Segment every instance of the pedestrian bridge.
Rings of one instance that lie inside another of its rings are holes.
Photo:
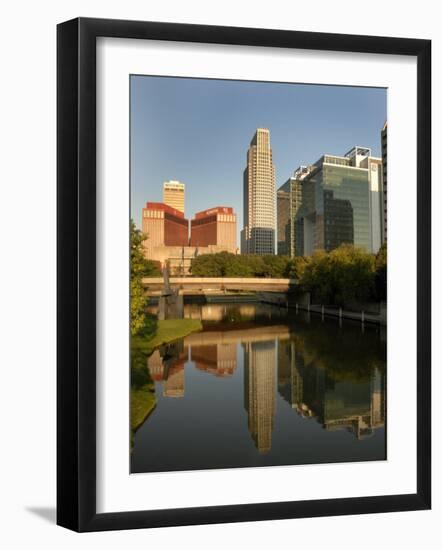
[[[271,292],[286,293],[295,290],[297,283],[296,279],[256,278],[227,278],[221,277],[217,278],[205,277],[170,277],[170,286],[177,288],[184,294],[199,294],[236,292]],[[164,285],[164,281],[162,277],[156,278],[142,278],[143,285],[147,290],[149,294],[154,295],[160,292]]]

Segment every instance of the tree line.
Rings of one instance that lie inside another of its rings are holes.
[[[310,292],[314,301],[331,305],[341,305],[352,302],[361,302],[374,300],[381,301],[386,299],[387,267],[387,250],[384,244],[376,255],[367,253],[362,249],[349,244],[344,244],[331,252],[319,251],[308,257],[295,257],[268,255],[237,255],[225,252],[198,256],[192,260],[190,275],[200,277],[234,277],[285,278],[295,279],[302,290]]]

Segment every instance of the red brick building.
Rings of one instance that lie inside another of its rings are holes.
[[[212,245],[220,247],[229,252],[235,253],[237,248],[236,229],[236,215],[231,207],[221,207],[219,206],[196,213],[194,218],[191,222],[191,238],[190,242],[191,246],[200,247],[206,247]]]
[[[199,255],[219,253],[225,251],[233,253],[237,253],[236,236],[236,215],[231,207],[217,207],[197,213],[191,223],[191,236],[189,240],[189,222],[181,211],[163,203],[155,202],[147,202],[142,212],[142,230],[148,237],[143,244],[146,258],[168,266],[172,275],[184,275],[189,273],[192,260]]]
[[[148,238],[145,242],[145,247],[147,251],[151,250],[155,247],[160,246],[188,246],[189,242],[188,232],[189,226],[188,220],[184,217],[184,213],[163,203],[151,202],[147,202],[142,214],[142,229],[143,233],[147,234]]]

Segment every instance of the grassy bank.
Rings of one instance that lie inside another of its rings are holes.
[[[153,316],[149,315],[146,319],[145,327],[140,335],[131,337],[131,409],[130,413],[131,419],[131,429],[132,445],[135,432],[144,422],[154,409],[156,405],[155,388],[147,367],[147,360],[150,354],[158,347],[183,337],[202,328],[201,321],[192,319],[175,319],[159,321]]]
[[[153,386],[147,385],[146,386],[138,389],[131,389],[131,428],[134,432],[139,427],[140,427],[156,406],[156,399]]]
[[[132,349],[140,350],[148,355],[150,355],[155,348],[163,344],[165,344],[184,337],[193,332],[201,330],[202,325],[200,320],[192,319],[172,319],[168,320],[161,320],[156,322],[155,330],[148,334],[144,333],[139,336],[132,337],[131,342]]]

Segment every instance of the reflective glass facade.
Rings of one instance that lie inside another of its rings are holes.
[[[371,251],[370,186],[369,173],[368,169],[350,166],[348,159],[336,157],[324,157],[316,163],[314,172],[303,182],[303,198],[301,207],[297,217],[297,228],[303,232],[303,241],[297,248],[297,255],[309,255],[319,249],[330,251],[345,243],[353,244]]]
[[[291,176],[279,189],[277,193],[277,251],[278,255],[287,255],[292,256],[296,255],[298,236],[298,232],[296,226],[296,217],[302,204],[302,190],[303,180]]]
[[[290,239],[290,193],[281,189],[277,190],[277,255],[290,255],[290,247],[289,243]]]

